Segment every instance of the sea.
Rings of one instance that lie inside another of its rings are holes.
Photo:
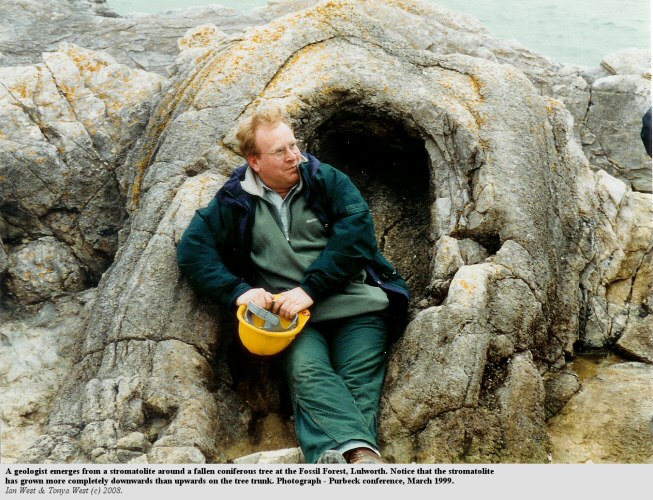
[[[523,45],[543,55],[549,56],[558,62],[593,67],[598,66],[603,58],[609,53],[628,48],[651,49],[651,0],[427,0],[432,3],[475,17],[498,38],[518,40]],[[161,13],[166,11],[216,3],[236,10],[245,11],[265,6],[267,0],[224,0],[220,2],[207,0],[107,0],[107,5],[121,16],[137,13]]]

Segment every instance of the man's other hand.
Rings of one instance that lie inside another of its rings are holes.
[[[252,302],[257,306],[261,307],[265,309],[270,309],[273,303],[273,299],[271,293],[262,288],[255,288],[249,290],[237,298],[236,306],[247,305]]]
[[[276,297],[272,310],[275,314],[278,314],[285,318],[290,320],[301,311],[310,307],[314,303],[311,297],[300,287],[295,288],[282,293]]]

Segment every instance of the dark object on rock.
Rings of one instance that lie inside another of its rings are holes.
[[[641,138],[645,147],[647,153],[650,158],[652,155],[652,138],[651,121],[652,107],[649,108],[642,118]]]

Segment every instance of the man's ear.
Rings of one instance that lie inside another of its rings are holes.
[[[258,173],[259,171],[259,161],[260,159],[258,155],[248,155],[247,157],[247,161],[254,171]]]

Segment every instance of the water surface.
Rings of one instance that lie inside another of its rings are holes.
[[[532,50],[551,57],[556,61],[597,67],[604,56],[614,51],[630,47],[651,49],[650,23],[650,2],[646,0],[428,0],[444,7],[476,17],[497,37],[505,39],[515,39]],[[267,0],[225,0],[221,2],[206,0],[107,0],[108,6],[122,15],[137,12],[154,13],[200,5],[218,4],[238,10],[245,11],[267,5]]]

